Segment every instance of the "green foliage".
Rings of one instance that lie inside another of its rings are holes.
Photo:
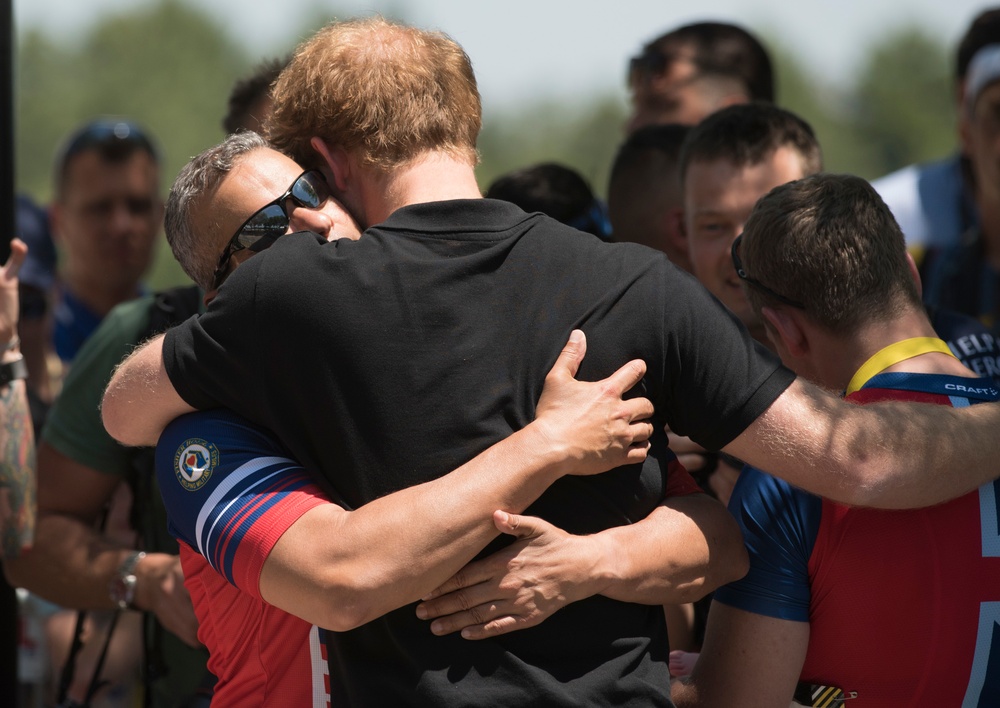
[[[835,172],[849,172],[873,179],[904,165],[943,156],[955,148],[955,131],[951,83],[948,75],[949,57],[944,45],[919,28],[908,27],[889,34],[877,45],[870,48],[861,63],[853,84],[843,88],[834,86],[809,72],[799,59],[773,41],[769,43],[779,79],[779,104],[799,114],[813,125],[823,149],[826,169]]]
[[[859,73],[854,110],[858,139],[886,165],[900,165],[914,161],[931,159],[946,153],[955,146],[955,120],[952,96],[952,83],[948,74],[948,57],[942,45],[920,28],[906,28],[890,36],[872,52]]]

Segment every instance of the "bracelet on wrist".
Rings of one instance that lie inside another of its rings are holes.
[[[20,344],[20,337],[15,333],[11,340],[6,343],[2,349],[2,352],[7,352],[12,351],[18,348]]]
[[[23,356],[18,355],[17,358],[7,362],[0,363],[0,387],[3,387],[13,381],[27,378],[27,368]]]
[[[134,603],[137,587],[137,578],[135,571],[137,564],[146,556],[145,552],[137,551],[130,554],[122,563],[118,569],[109,586],[109,596],[121,610],[130,609],[135,609]]]

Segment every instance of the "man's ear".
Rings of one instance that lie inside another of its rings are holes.
[[[310,139],[310,144],[317,153],[323,158],[327,165],[328,171],[334,182],[333,187],[340,192],[344,192],[351,173],[351,166],[346,152],[342,148],[330,146],[323,138],[315,136]]]
[[[761,310],[761,315],[770,336],[775,337],[780,341],[781,347],[793,357],[800,358],[807,355],[810,350],[810,343],[806,332],[800,324],[797,314],[784,307],[774,308],[765,306]]]

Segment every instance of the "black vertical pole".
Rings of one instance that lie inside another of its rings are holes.
[[[7,260],[10,250],[9,242],[14,232],[15,222],[14,187],[13,93],[14,37],[12,0],[0,0],[0,91],[0,265]],[[16,708],[19,702],[17,676],[18,611],[15,591],[0,573],[0,652],[0,685],[4,704]]]
[[[5,262],[9,253],[9,241],[15,230],[14,139],[14,34],[12,0],[0,0],[0,65],[4,69],[0,73],[0,216],[0,224],[2,228],[0,235],[0,262]]]

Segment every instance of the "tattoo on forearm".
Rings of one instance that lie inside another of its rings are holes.
[[[36,516],[36,461],[33,429],[24,381],[15,381],[0,389],[0,539],[2,558],[16,558],[33,540]]]

